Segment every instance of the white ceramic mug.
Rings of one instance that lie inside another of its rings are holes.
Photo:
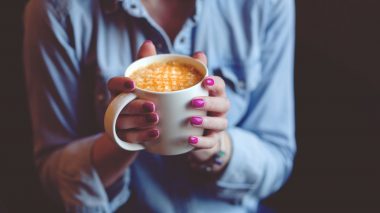
[[[136,61],[129,66],[125,72],[124,76],[128,77],[134,71],[140,68],[145,67],[151,64],[171,61],[175,61],[193,66],[203,75],[202,80],[193,86],[182,90],[167,92],[155,92],[146,90],[136,87],[135,91],[131,93],[123,93],[114,98],[109,105],[105,114],[104,124],[106,133],[123,149],[131,151],[135,151],[145,149],[150,152],[165,155],[175,155],[185,153],[194,149],[187,141],[189,136],[199,136],[203,135],[203,129],[194,127],[187,120],[192,116],[205,116],[206,112],[190,108],[190,103],[193,98],[200,96],[208,96],[208,92],[201,86],[204,79],[208,74],[207,68],[204,64],[197,60],[188,56],[172,54],[162,54],[143,58]],[[154,142],[132,143],[122,140],[117,136],[115,127],[117,118],[125,106],[133,100],[139,98],[149,100],[155,103],[157,112],[160,118],[158,125],[160,133],[158,140]]]

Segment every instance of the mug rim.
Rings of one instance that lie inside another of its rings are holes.
[[[129,76],[134,71],[130,69],[134,68],[132,67],[138,63],[142,63],[142,61],[148,61],[144,66],[148,66],[152,64],[158,62],[149,62],[150,60],[154,60],[156,58],[162,58],[169,59],[173,57],[174,58],[180,58],[189,59],[193,62],[199,65],[204,69],[204,73],[202,78],[199,82],[195,84],[190,87],[184,89],[172,91],[167,91],[163,92],[157,91],[153,91],[140,88],[136,85],[135,90],[141,91],[153,94],[172,94],[184,92],[193,88],[201,84],[208,75],[208,69],[206,65],[202,62],[201,61],[189,56],[185,55],[178,54],[174,54],[168,53],[170,54],[159,54],[146,57],[137,60],[130,64],[127,68],[124,73],[124,76],[129,78]]]

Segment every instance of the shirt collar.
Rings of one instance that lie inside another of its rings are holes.
[[[140,0],[100,0],[101,2],[102,7],[105,12],[105,13],[110,14],[116,12],[121,7],[131,15],[137,17],[141,17],[145,14],[145,9],[142,4]],[[196,0],[196,8],[194,16],[191,17],[194,21],[195,22],[199,21],[200,16],[204,0]]]

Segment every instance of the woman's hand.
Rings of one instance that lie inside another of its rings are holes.
[[[135,99],[128,104],[122,111],[117,119],[116,124],[117,133],[120,139],[127,141],[131,143],[151,141],[157,140],[159,136],[159,131],[157,127],[159,120],[159,116],[156,112],[156,107],[154,103],[150,101],[141,99]],[[119,94],[125,92],[125,93],[132,92],[135,88],[134,82],[130,78],[124,77],[116,77],[111,79],[108,83],[108,88],[113,98]],[[141,47],[137,58],[141,58],[157,54],[155,48],[151,41],[145,41]]]
[[[125,141],[132,143],[151,141],[158,139],[159,135],[159,131],[157,127],[159,121],[159,117],[156,111],[156,107],[154,103],[150,101],[141,99],[135,99],[128,104],[121,112],[117,119],[116,124],[117,133],[119,138]],[[124,77],[115,77],[110,80],[108,84],[109,89],[114,97],[122,92],[132,92],[135,88],[134,83],[131,79]]]
[[[160,119],[155,111],[156,106],[152,102],[140,99],[138,99],[127,105],[118,118],[116,126],[118,135],[121,139],[132,143],[148,141],[153,141],[159,137],[159,132],[157,128],[157,124]],[[104,134],[100,139],[95,142],[91,155],[92,161],[101,179],[104,186],[108,187],[124,174],[126,168],[128,168],[135,159],[138,152],[132,152],[123,150]],[[134,84],[131,79],[123,77],[114,77],[108,83],[108,87],[113,97],[123,92],[132,92],[135,88]],[[146,40],[139,50],[138,58],[145,57],[156,54],[156,50],[152,42]]]
[[[229,137],[225,130],[226,130],[228,123],[226,115],[230,107],[230,103],[226,95],[224,80],[217,76],[210,76],[203,81],[203,85],[209,92],[209,97],[196,97],[191,101],[191,105],[193,108],[207,112],[207,116],[202,117],[196,116],[190,118],[189,121],[194,127],[205,129],[205,133],[202,137],[194,136],[190,136],[188,140],[189,143],[196,148],[189,154],[192,169],[200,170],[216,174],[224,169],[230,159],[231,151],[231,142]],[[206,56],[202,53],[197,53],[192,57],[196,58],[206,64],[207,62]]]

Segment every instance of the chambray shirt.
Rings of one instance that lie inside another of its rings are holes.
[[[131,212],[255,212],[260,200],[279,189],[285,182],[291,171],[295,152],[293,76],[294,28],[294,0],[197,0],[195,14],[187,19],[175,40],[171,42],[164,30],[149,15],[139,0],[31,0],[26,8],[24,49],[25,69],[34,136],[34,153],[42,184],[51,197],[61,201],[67,212],[113,212],[122,206]],[[204,51],[208,57],[208,67],[211,74],[221,76],[227,84],[227,93],[232,105],[228,115],[229,126],[228,131],[232,139],[232,157],[225,171],[216,179],[210,179],[192,171],[182,155],[165,157],[143,151],[116,183],[105,190],[90,159],[93,143],[104,134],[103,117],[110,96],[106,86],[108,80],[115,76],[121,76],[128,65],[135,60],[138,49],[145,39],[153,40],[159,53],[173,53],[189,55],[196,51]]]

